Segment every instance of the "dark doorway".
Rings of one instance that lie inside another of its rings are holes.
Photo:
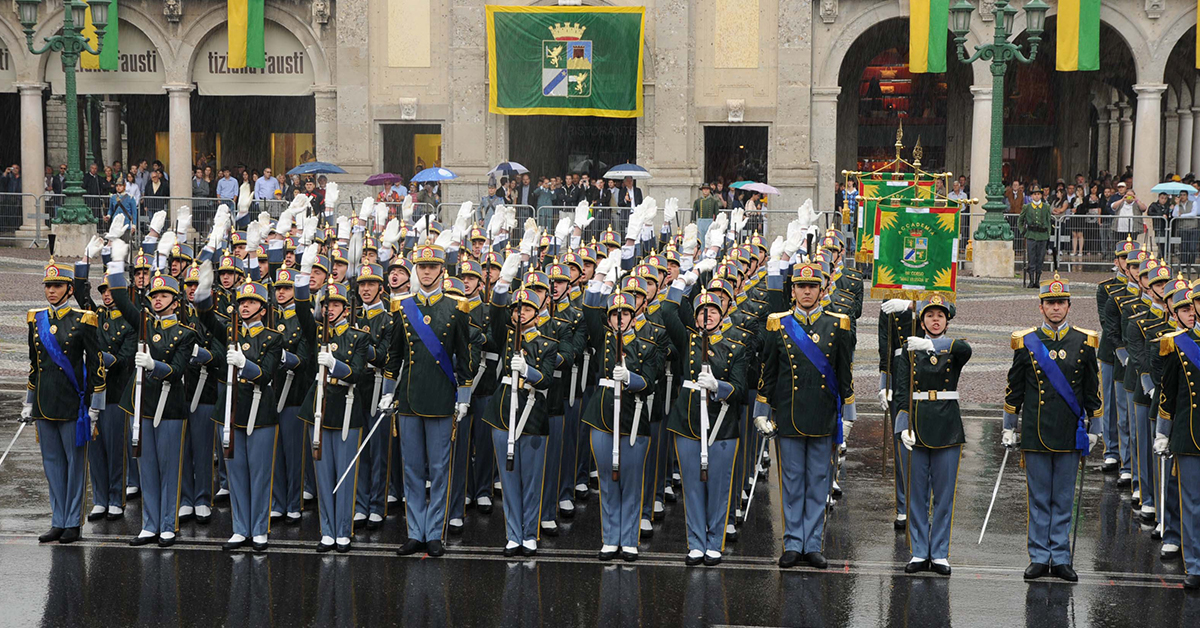
[[[5,169],[14,164],[19,164],[21,160],[21,126],[20,96],[15,93],[2,93],[0,97],[0,119],[9,120],[9,124],[0,125],[0,162]]]
[[[705,181],[710,182],[721,180],[727,185],[740,180],[751,180],[766,183],[768,168],[768,126],[707,126],[705,130]]]
[[[330,160],[332,155],[317,155],[315,145],[315,102],[313,96],[256,96],[238,97],[193,95],[190,103],[193,140],[193,158],[215,156],[219,164],[233,167],[244,163],[248,169],[261,171],[266,167],[272,167],[278,175],[306,160]]]
[[[388,124],[382,126],[383,154],[383,171],[403,176],[405,183],[420,170],[441,165],[441,126],[437,124]]]
[[[571,116],[511,116],[509,120],[509,158],[527,167],[535,180],[539,176],[559,176],[569,173],[587,174],[593,178],[601,176],[614,165],[636,161],[637,127],[635,119]]]

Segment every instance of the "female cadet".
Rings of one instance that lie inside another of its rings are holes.
[[[906,341],[907,350],[895,359],[892,371],[896,382],[894,395],[899,395],[897,425],[903,445],[909,451],[906,487],[909,540],[912,557],[905,569],[906,574],[930,569],[941,575],[951,575],[948,559],[959,463],[965,438],[956,389],[962,369],[971,357],[971,348],[964,340],[945,337],[949,321],[953,318],[956,309],[940,295],[933,295],[926,301],[917,303],[916,312],[924,330],[924,336],[912,335]],[[933,505],[933,516],[930,520],[930,501]]]

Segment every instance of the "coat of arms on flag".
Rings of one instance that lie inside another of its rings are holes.
[[[548,27],[555,40],[542,40],[542,87],[543,97],[587,97],[591,96],[592,52],[592,41],[580,39],[587,27],[576,24],[557,23]]]
[[[902,256],[902,263],[909,268],[920,268],[924,266],[928,263],[928,239],[922,230],[917,229],[904,236]]]

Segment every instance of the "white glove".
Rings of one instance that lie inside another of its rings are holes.
[[[807,229],[811,226],[815,225],[818,221],[819,217],[813,208],[813,203],[811,199],[806,199],[798,211],[798,218],[802,229]]]
[[[526,361],[522,354],[518,353],[511,358],[510,365],[510,369],[515,372],[522,377],[526,374],[527,365]]]
[[[252,222],[248,224],[246,231],[246,244],[249,255],[253,258],[262,238],[261,224],[257,222]]]
[[[152,216],[149,227],[151,231],[157,234],[161,234],[165,225],[167,218],[167,212],[164,210],[157,210]]]
[[[578,203],[575,209],[573,221],[573,225],[583,230],[584,229],[591,224],[594,219],[591,215],[590,208],[586,200]]]
[[[333,369],[336,363],[336,359],[329,350],[323,350],[318,353],[317,362],[319,366],[323,366],[327,369]]]
[[[304,250],[301,260],[300,271],[303,274],[307,275],[311,274],[312,269],[316,262],[319,254],[317,246],[307,246]]]
[[[312,244],[314,240],[319,221],[319,216],[313,215],[305,218],[303,223],[301,239],[301,244],[306,247]]]
[[[510,232],[516,228],[517,221],[516,216],[516,208],[512,206],[505,206],[505,222],[503,228]]]
[[[555,231],[555,242],[560,246],[566,246],[569,238],[572,232],[573,220],[571,216],[564,216],[559,222]]]
[[[685,288],[691,287],[695,284],[699,277],[696,271],[689,271],[688,272],[681,274],[679,278],[683,280]]]
[[[378,407],[378,411],[386,411],[390,409],[393,403],[394,395],[390,393],[381,396]]]
[[[642,205],[642,220],[643,226],[652,224],[658,212],[658,208],[656,200],[652,197],[646,197]]]
[[[176,234],[180,240],[186,240],[189,231],[192,223],[192,215],[190,207],[185,205],[180,207],[177,211],[176,225],[175,230]]]
[[[910,336],[907,340],[907,349],[910,351],[934,351],[934,344],[932,340],[926,338],[914,336]]]
[[[793,257],[800,248],[803,243],[803,238],[804,234],[803,229],[800,225],[798,220],[793,220],[788,224],[786,237],[782,253],[787,259]]]
[[[224,238],[227,225],[219,216],[215,217],[207,240],[206,248],[216,251]]]
[[[211,292],[214,280],[214,275],[211,260],[207,260],[200,264],[198,271],[198,283],[194,298],[199,300],[211,295]]]
[[[769,437],[773,436],[776,429],[774,424],[765,416],[759,416],[754,418],[754,425],[762,435]]]
[[[121,239],[115,239],[110,242],[110,254],[112,260],[124,262],[126,260],[129,249],[129,245]]]
[[[147,370],[151,370],[154,368],[155,362],[148,351],[137,351],[134,355],[134,360],[135,366]]]
[[[603,281],[613,266],[618,260],[618,256],[608,256],[597,263],[594,273],[594,279],[597,280]]]
[[[263,237],[270,233],[271,229],[272,217],[268,211],[260,211],[257,220],[259,225],[260,237],[260,242]]]
[[[285,209],[281,214],[278,222],[275,228],[275,232],[285,237],[288,236],[293,224],[295,213],[290,209]]]
[[[311,205],[311,197],[303,193],[296,193],[286,210],[294,215],[299,215],[309,209]]]
[[[916,442],[915,434],[910,428],[901,432],[900,437],[905,448],[911,451]]]
[[[459,230],[465,232],[466,230],[473,221],[474,213],[472,201],[464,201],[461,205],[456,217],[454,224]]]
[[[105,236],[105,239],[110,241],[122,238],[128,227],[127,221],[124,213],[119,213],[113,219],[108,232]]]
[[[98,257],[105,244],[105,240],[98,235],[93,235],[85,249],[84,259],[89,260]]]
[[[612,255],[605,259],[611,259],[612,263],[608,266],[605,278],[605,282],[615,286],[621,275],[620,257],[617,255]]]
[[[634,209],[629,215],[626,233],[626,240],[636,240],[642,228],[646,221],[645,216],[645,202]]]
[[[781,260],[784,250],[785,240],[783,236],[777,236],[775,240],[772,243],[769,250],[769,261],[777,262]]]
[[[518,247],[521,253],[527,255],[531,255],[537,248],[540,236],[536,220],[531,217],[525,221],[523,237]]]
[[[1092,433],[1087,433],[1089,443],[1088,446],[1089,453],[1095,446],[1099,439],[1099,435]]]
[[[226,362],[230,365],[240,369],[245,367],[247,361],[243,352],[240,349],[232,348],[226,352]]]
[[[20,420],[24,422],[32,422],[32,411],[33,407],[32,403],[22,402],[22,408],[20,414]]]
[[[449,253],[451,244],[455,240],[454,236],[455,232],[454,228],[440,232],[433,243]]]
[[[405,195],[402,200],[401,207],[401,217],[403,222],[407,224],[411,224],[414,210],[414,203],[410,195]]]
[[[726,213],[720,213],[710,226],[706,234],[705,243],[707,247],[716,248],[722,245],[729,222],[729,215]]]
[[[505,227],[507,219],[506,216],[506,208],[502,205],[498,205],[494,210],[492,216],[487,225],[486,229],[490,239],[495,240],[496,238]]]
[[[890,299],[883,302],[881,306],[881,311],[885,314],[894,314],[908,309],[912,304],[911,300],[901,299]]]
[[[337,219],[337,239],[348,241],[352,232],[350,219],[346,216],[339,216]]]
[[[881,388],[878,390],[878,394],[880,406],[882,412],[887,413],[890,411],[890,406],[889,402],[887,398],[887,389]]]
[[[715,258],[705,258],[696,263],[695,270],[698,273],[710,272],[717,266],[718,262]]]
[[[663,223],[666,225],[674,221],[678,211],[678,200],[676,197],[672,197],[665,200],[663,211]]]
[[[512,252],[506,257],[501,267],[499,275],[499,282],[510,283],[515,277],[519,269],[521,262],[520,256]]]
[[[848,441],[851,430],[854,424],[854,421],[850,421],[846,420],[848,421],[843,421],[843,442],[840,448],[844,452]]]
[[[357,217],[363,223],[368,222],[374,213],[374,199],[369,196],[364,198]]]
[[[430,214],[426,214],[414,224],[412,233],[418,236],[418,238],[425,236],[427,225],[431,216]]]
[[[470,407],[470,403],[457,403],[456,405],[457,421],[462,421],[464,417],[468,415]]]
[[[96,433],[99,419],[100,410],[96,408],[90,408],[89,406],[88,413],[90,424],[90,429],[91,433]]]
[[[335,211],[340,194],[338,184],[334,182],[330,182],[326,184],[325,197],[325,203],[326,211],[332,212]]]
[[[693,222],[684,227],[682,235],[681,254],[688,257],[694,256],[696,250],[698,238],[698,226]]]
[[[718,381],[709,371],[702,371],[697,378],[696,382],[699,387],[714,393],[718,391],[719,385]]]
[[[397,219],[393,218],[388,220],[381,239],[383,248],[389,248],[397,244],[400,238],[400,225]]]
[[[628,384],[631,378],[630,376],[630,372],[623,363],[621,363],[614,367],[612,373],[612,379],[615,381]]]
[[[1001,442],[1003,446],[1011,448],[1017,446],[1017,437],[1015,429],[1003,429]]]
[[[374,215],[374,227],[377,231],[380,226],[386,224],[389,218],[389,208],[387,204],[383,203],[376,203],[373,205]]]
[[[172,231],[166,231],[160,238],[157,244],[156,251],[156,255],[162,255],[164,258],[170,255],[171,251],[177,243],[177,239],[176,234]]]
[[[1153,443],[1153,449],[1156,454],[1165,455],[1168,450],[1169,441],[1168,437],[1160,433],[1157,432]]]
[[[735,208],[732,213],[730,220],[730,226],[735,233],[740,233],[744,228],[748,221],[748,218],[746,217],[744,208]]]

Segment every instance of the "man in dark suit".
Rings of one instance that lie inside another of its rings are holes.
[[[521,181],[517,188],[517,198],[516,203],[523,205],[533,205],[534,197],[533,193],[535,189],[531,182],[530,176],[527,172],[521,175]]]
[[[613,228],[619,231],[623,229],[626,223],[632,208],[642,203],[643,199],[643,194],[641,189],[636,186],[632,177],[625,177],[621,186],[617,191],[617,205],[621,208],[619,211],[619,217],[614,217],[614,223]]]

